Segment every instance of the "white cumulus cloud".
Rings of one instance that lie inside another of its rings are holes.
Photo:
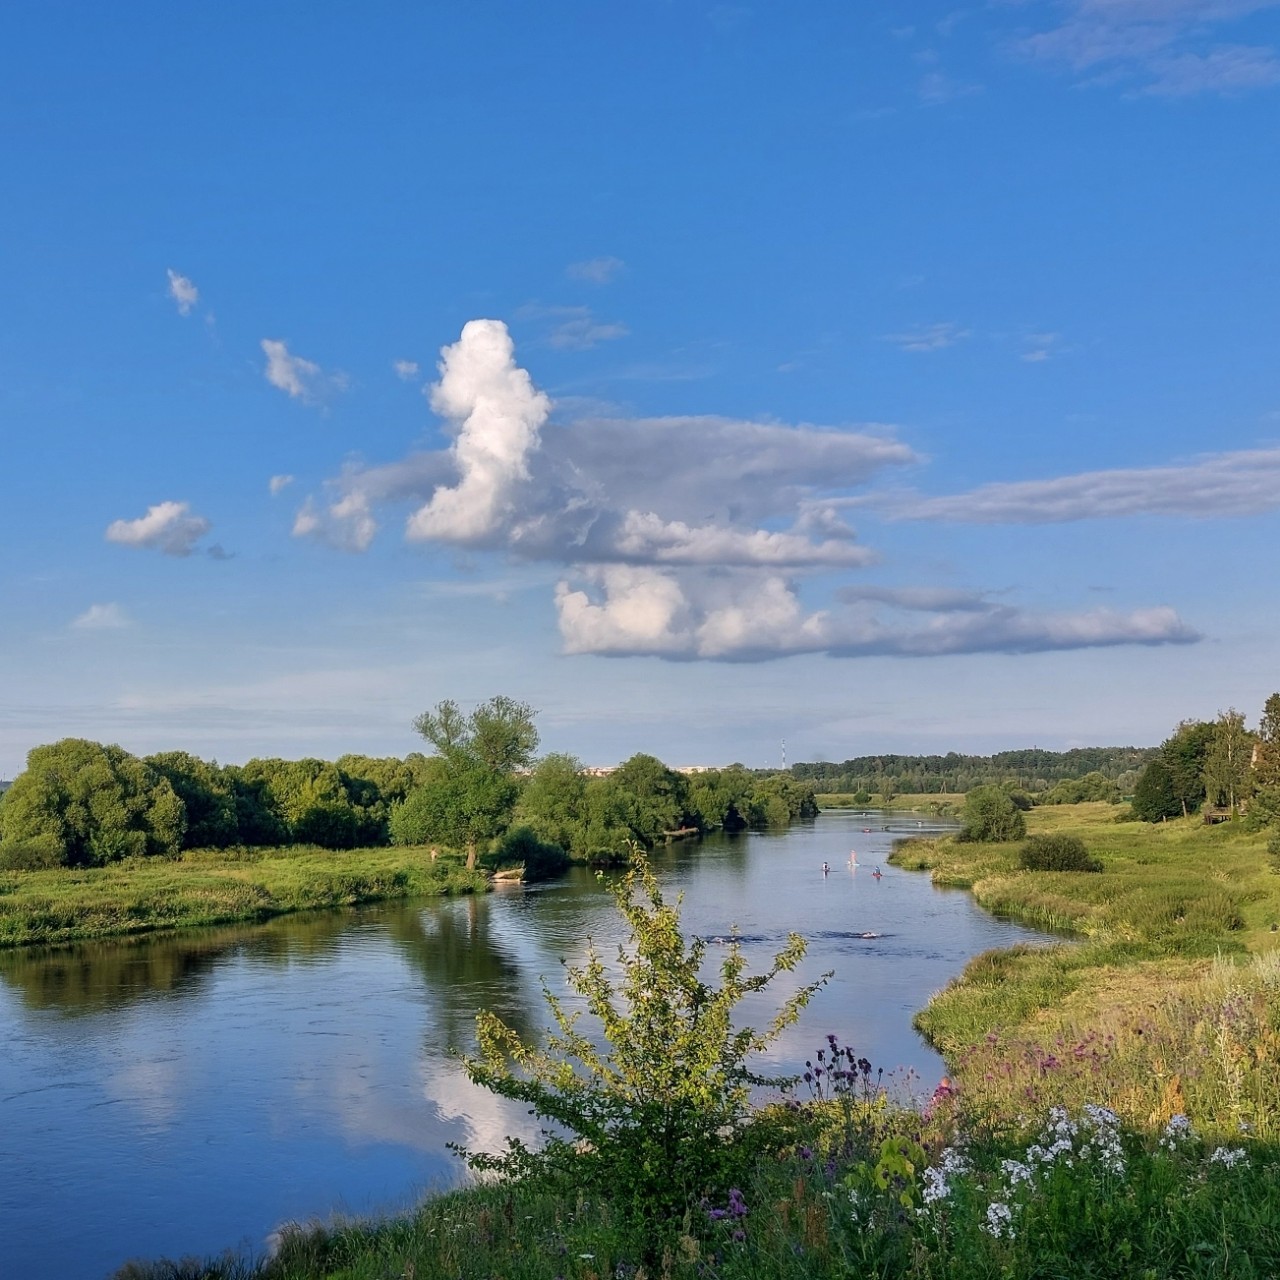
[[[175,303],[180,314],[184,316],[188,315],[199,302],[199,291],[193,281],[170,268],[167,273],[169,283],[168,294]]]
[[[779,575],[757,570],[717,576],[681,576],[664,569],[611,566],[586,570],[577,586],[562,580],[555,589],[558,621],[566,653],[608,656],[653,656],[676,660],[760,661],[809,652],[838,657],[879,656],[927,657],[971,653],[1026,653],[1128,644],[1158,645],[1196,642],[1201,637],[1166,606],[1121,613],[1109,610],[1032,613],[966,593],[920,590],[852,592],[841,607],[807,611],[794,583]]]
[[[209,532],[212,527],[210,520],[190,512],[187,502],[166,501],[149,507],[145,515],[133,520],[119,519],[112,522],[107,528],[105,536],[108,541],[127,546],[155,549],[169,555],[183,557],[191,555],[197,542]]]
[[[406,531],[411,541],[436,540],[460,544],[482,544],[499,534],[514,508],[517,486],[529,478],[528,457],[538,447],[540,429],[550,413],[550,400],[535,388],[527,372],[515,364],[513,343],[505,325],[495,320],[472,320],[464,326],[459,341],[443,350],[439,368],[441,377],[430,393],[432,408],[451,423],[456,433],[451,450],[459,477],[457,485],[438,487],[429,501],[410,517]]]

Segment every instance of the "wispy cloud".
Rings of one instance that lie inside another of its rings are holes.
[[[569,264],[565,272],[570,278],[598,285],[603,285],[611,282],[619,276],[626,267],[622,259],[612,256],[601,256]]]
[[[1055,25],[1021,37],[1016,46],[1026,57],[1095,77],[1103,75],[1138,88],[1138,92],[1171,97],[1210,92],[1230,95],[1280,84],[1280,66],[1271,47],[1220,43],[1218,33],[1227,25],[1276,6],[1280,0],[1069,0],[1056,6],[1061,16]]]
[[[270,492],[273,496],[277,495],[294,482],[295,476],[288,474],[278,474],[270,477],[268,484]]]
[[[347,380],[344,374],[327,374],[318,364],[289,352],[286,341],[264,338],[259,345],[267,359],[263,375],[270,384],[305,404],[316,405],[324,402],[330,394],[345,389]]]
[[[1210,92],[1229,96],[1280,84],[1280,60],[1271,48],[1233,45],[1217,47],[1204,54],[1188,52],[1158,60],[1153,66],[1154,80],[1142,91],[1150,96],[1181,97]]]
[[[211,521],[191,512],[187,502],[166,501],[149,507],[145,515],[134,520],[119,519],[112,522],[107,528],[105,536],[107,540],[121,545],[158,550],[165,554],[181,557],[192,555],[196,543],[212,529]]]
[[[1060,335],[1050,332],[1026,334],[1023,339],[1024,349],[1020,357],[1023,362],[1032,363],[1043,363],[1059,353],[1061,349]]]
[[[418,362],[406,359],[399,359],[393,362],[393,369],[397,377],[403,381],[412,381],[420,375],[420,366]]]
[[[94,603],[86,611],[75,618],[70,625],[73,629],[84,630],[113,630],[126,628],[132,624],[132,620],[119,603]]]
[[[546,322],[543,340],[550,347],[561,350],[588,350],[604,342],[613,341],[628,336],[629,328],[619,321],[607,322],[600,321],[589,306],[546,305],[534,302],[522,306],[517,314],[520,319]]]
[[[199,302],[199,291],[193,281],[170,268],[167,273],[169,283],[168,294],[175,303],[179,314],[187,316]]]
[[[938,70],[934,70],[923,75],[918,85],[918,95],[921,103],[925,106],[941,106],[953,101],[978,94],[983,91],[983,86],[976,83],[960,81]]]
[[[893,500],[888,507],[889,514],[898,519],[948,521],[983,524],[1041,524],[1144,515],[1196,518],[1244,516],[1280,509],[1280,447],[1209,455],[1185,465],[1095,471],[1049,479],[989,484],[966,493],[939,497],[910,496]]]
[[[948,348],[970,337],[972,331],[950,321],[921,327],[913,330],[883,336],[883,340],[890,342],[907,352],[928,353]]]

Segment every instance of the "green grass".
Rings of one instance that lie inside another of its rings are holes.
[[[1052,1277],[1096,1277],[1273,1280],[1280,1266],[1280,1148],[1250,1140],[1231,1144],[1226,1156],[1192,1134],[1170,1148],[1158,1134],[1143,1134],[1079,1112],[1014,1129],[965,1129],[954,1108],[941,1103],[929,1118],[876,1105],[827,1103],[804,1108],[793,1117],[791,1136],[747,1169],[733,1190],[715,1192],[688,1210],[660,1241],[638,1239],[609,1197],[550,1191],[533,1182],[478,1186],[430,1198],[416,1211],[396,1219],[287,1227],[272,1258],[129,1264],[116,1280],[493,1280],[831,1280],[851,1276],[899,1280],[1040,1280]],[[992,1205],[1005,1206],[1009,1225],[994,1232]],[[1065,1133],[1069,1150],[1045,1158],[1052,1139]],[[1006,1161],[1015,1162],[1028,1176],[1015,1176]]]
[[[1116,820],[1117,808],[1102,803],[1035,809],[1029,816],[1029,832],[1076,834],[1103,864],[1102,874],[1030,872],[1018,869],[1019,844],[964,844],[949,840],[908,842],[891,857],[900,866],[930,871],[936,883],[969,888],[985,908],[1075,938],[1053,947],[1022,946],[977,957],[917,1018],[917,1025],[946,1056],[966,1097],[995,1114],[1015,1114],[1029,1106],[1103,1100],[1135,1124],[1156,1124],[1184,1111],[1209,1133],[1234,1135],[1242,1124],[1280,1141],[1280,934],[1270,930],[1280,918],[1280,879],[1268,865],[1265,834],[1245,832],[1238,823],[1207,827],[1195,819],[1152,825]]]
[[[0,947],[135,935],[154,931],[256,920],[293,912],[397,898],[483,891],[488,881],[482,872],[466,871],[460,858],[442,852],[434,859],[426,848],[402,847],[333,851],[307,847],[258,851],[193,851],[176,860],[143,859],[92,869],[0,872]]]

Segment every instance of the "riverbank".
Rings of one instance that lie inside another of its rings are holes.
[[[1038,808],[1028,814],[1028,834],[1062,833],[1080,837],[1103,865],[1102,873],[1037,873],[1018,869],[1019,844],[965,844],[949,839],[906,842],[890,858],[899,867],[929,871],[938,885],[967,888],[986,909],[1075,937],[1053,947],[1020,947],[980,955],[916,1017],[916,1025],[946,1057],[969,1104],[1006,1116],[1045,1105],[1100,1100],[1137,1124],[1153,1125],[1185,1112],[1206,1131],[1225,1136],[1248,1132],[1280,1139],[1280,931],[1280,879],[1270,867],[1264,834],[1245,832],[1238,823],[1207,827],[1195,818],[1159,824],[1116,822],[1117,808],[1106,803]]]
[[[489,888],[486,873],[466,870],[462,858],[443,851],[435,859],[427,848],[401,846],[338,851],[307,847],[253,851],[191,851],[176,859],[143,858],[98,868],[0,872],[0,947],[58,943],[265,919],[294,912],[402,898],[481,892]]]

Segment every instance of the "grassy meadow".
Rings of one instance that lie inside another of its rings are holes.
[[[435,859],[426,847],[396,847],[333,851],[306,846],[258,851],[190,851],[175,859],[145,858],[95,868],[0,872],[0,947],[141,934],[154,931],[256,920],[298,911],[407,897],[483,891],[488,882],[484,872],[465,870],[462,858],[443,851]]]
[[[946,1056],[968,1106],[994,1114],[1019,1115],[1051,1105],[1104,1101],[1133,1123],[1150,1128],[1185,1112],[1205,1131],[1226,1137],[1248,1132],[1280,1141],[1280,931],[1280,878],[1271,867],[1264,834],[1246,832],[1239,822],[1208,827],[1195,818],[1153,825],[1117,820],[1114,805],[1088,804],[1039,808],[1028,814],[1028,834],[1060,832],[1079,836],[1103,865],[1102,873],[1039,873],[1018,869],[1018,844],[958,843],[949,839],[906,842],[891,857],[897,866],[930,871],[936,883],[969,888],[983,907],[1071,937],[1051,947],[1022,946],[977,957],[917,1018],[917,1024]]]

